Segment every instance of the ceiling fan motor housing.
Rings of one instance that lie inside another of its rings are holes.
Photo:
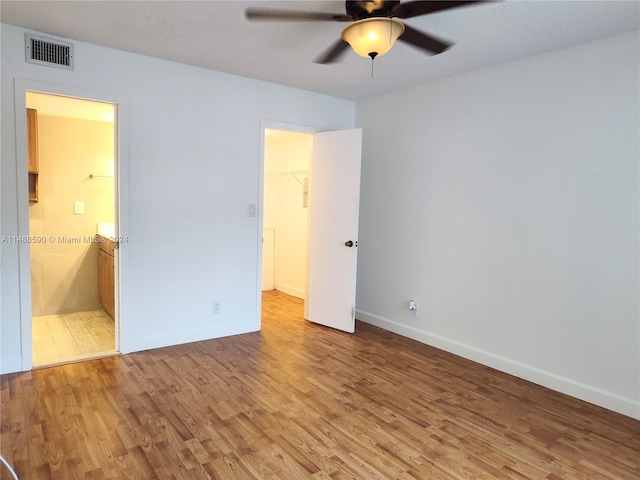
[[[393,9],[396,5],[400,4],[399,0],[386,1],[380,0],[362,0],[350,1],[348,0],[345,2],[346,6],[346,13],[351,16],[355,20],[359,20],[374,17],[390,17]]]

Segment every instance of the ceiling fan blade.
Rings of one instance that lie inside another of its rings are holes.
[[[454,44],[452,43],[444,41],[415,29],[405,24],[405,32],[397,39],[399,40],[417,47],[424,50],[431,52],[435,55],[444,52]]]
[[[339,57],[342,56],[349,46],[347,42],[342,39],[340,39],[335,43],[328,49],[319,57],[313,63],[325,64],[337,62]]]
[[[246,18],[252,20],[292,20],[297,21],[301,20],[316,21],[349,21],[353,20],[351,16],[343,14],[337,14],[321,12],[296,11],[282,10],[255,9],[246,9],[245,14]]]
[[[460,7],[472,4],[486,3],[482,1],[473,0],[469,1],[423,1],[415,0],[397,4],[392,10],[392,16],[398,18],[405,19],[433,13],[441,11]]]

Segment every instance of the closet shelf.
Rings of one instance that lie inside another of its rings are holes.
[[[297,175],[304,175],[308,176],[308,170],[293,170],[291,171],[271,172],[267,172],[268,175],[289,175],[293,177],[303,188],[305,192],[307,188],[305,183],[308,179],[300,180]]]
[[[268,176],[269,175],[296,175],[296,174],[300,175],[304,174],[308,174],[308,170],[285,170],[287,171],[282,171],[266,172]]]

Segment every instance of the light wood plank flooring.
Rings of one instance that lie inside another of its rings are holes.
[[[359,323],[353,336],[302,321],[302,302],[275,291],[264,294],[263,331],[254,333],[2,376],[0,395],[1,421],[1,452],[22,479],[201,479],[334,479],[548,479],[640,479],[640,422],[628,418],[365,324]]]
[[[32,318],[33,360],[35,366],[49,365],[67,361],[73,361],[103,353],[115,351],[115,332],[113,319],[103,310],[90,311],[37,317]]]

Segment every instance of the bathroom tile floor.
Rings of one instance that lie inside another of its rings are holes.
[[[114,321],[103,309],[83,312],[35,317],[32,320],[33,362],[35,367],[58,364],[93,357],[100,354],[115,353],[115,334]]]

